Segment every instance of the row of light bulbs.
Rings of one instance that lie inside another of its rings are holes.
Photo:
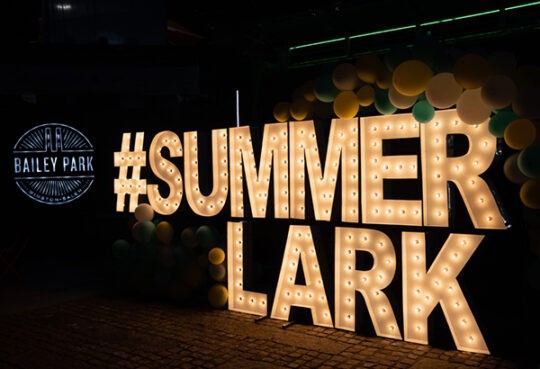
[[[410,113],[394,115],[332,120],[328,141],[324,169],[319,152],[314,121],[265,124],[264,128],[260,161],[256,163],[249,126],[212,130],[212,191],[206,195],[202,193],[199,181],[199,168],[197,132],[184,132],[184,148],[176,133],[169,131],[160,132],[153,139],[148,152],[151,171],[168,186],[168,190],[161,184],[146,184],[146,180],[140,179],[140,168],[146,165],[146,152],[141,149],[144,133],[138,132],[135,137],[135,151],[129,151],[131,133],[124,133],[121,152],[115,152],[115,164],[124,172],[129,165],[133,168],[133,174],[128,180],[115,179],[115,191],[118,195],[117,211],[123,211],[125,194],[130,195],[129,207],[132,212],[138,203],[138,196],[145,194],[156,212],[169,216],[178,210],[184,194],[192,211],[201,216],[210,217],[219,214],[223,209],[230,193],[230,216],[237,218],[245,218],[244,181],[252,217],[265,219],[268,205],[271,175],[273,179],[274,217],[280,219],[306,219],[306,181],[309,185],[315,220],[331,221],[339,172],[341,168],[341,218],[342,222],[359,223],[370,224],[447,227],[449,223],[447,182],[455,183],[476,229],[506,229],[505,221],[489,186],[481,176],[490,166],[497,152],[496,138],[489,133],[487,124],[470,125],[460,122],[455,110],[440,110],[431,123],[418,124]],[[419,179],[418,155],[383,155],[383,140],[420,138],[423,200],[385,199],[383,188],[384,179]],[[465,156],[447,157],[446,136],[460,133],[468,138],[469,148]],[[184,156],[184,179],[175,164],[164,156],[172,158]]]

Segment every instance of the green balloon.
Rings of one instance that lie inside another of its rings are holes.
[[[500,138],[504,137],[504,132],[507,126],[513,121],[520,118],[515,113],[511,111],[507,111],[503,110],[504,111],[500,111],[492,116],[489,122],[489,126],[488,128],[491,134],[495,136]]]
[[[115,257],[119,259],[122,259],[126,257],[129,253],[130,248],[131,246],[129,242],[123,239],[117,239],[112,245],[112,252]]]
[[[333,80],[331,74],[324,74],[318,78],[315,82],[314,89],[314,94],[319,101],[328,103],[334,101],[335,97],[339,94],[340,90],[334,85]]]
[[[204,225],[197,228],[196,235],[199,245],[204,248],[210,248],[215,247],[219,239],[219,234],[216,229],[210,226]]]
[[[533,178],[540,178],[540,140],[537,139],[532,145],[526,148],[520,152],[518,157],[517,164],[519,169],[522,173],[528,177]]]
[[[396,112],[397,108],[391,103],[388,97],[388,90],[376,89],[375,100],[374,105],[376,109],[380,114],[385,115],[390,115]]]
[[[432,120],[435,114],[435,110],[433,106],[426,100],[419,100],[413,107],[412,112],[414,119],[420,123],[427,123]]]
[[[135,240],[141,243],[148,243],[152,241],[155,237],[156,225],[151,221],[145,221],[143,222],[137,222],[133,227],[133,236]]]

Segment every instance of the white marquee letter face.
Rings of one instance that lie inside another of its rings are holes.
[[[167,148],[169,152],[170,157],[181,157],[183,153],[181,141],[175,133],[170,131],[162,131],[156,135],[152,141],[149,151],[149,160],[151,168],[154,174],[168,184],[170,190],[167,198],[162,197],[157,185],[148,185],[148,199],[150,204],[155,211],[160,214],[167,215],[173,214],[179,208],[183,194],[183,185],[181,173],[175,165],[169,161],[163,158],[162,153],[163,148]]]
[[[140,179],[140,167],[146,165],[146,153],[143,149],[144,132],[137,132],[135,138],[134,152],[130,150],[131,133],[124,133],[122,139],[121,152],[114,152],[114,167],[120,167],[119,177],[114,180],[114,191],[117,195],[116,211],[120,212],[124,211],[125,205],[125,194],[130,195],[129,212],[134,212],[138,204],[138,198],[139,194],[147,194],[146,180]],[[133,172],[131,179],[127,179],[127,170],[131,165]],[[128,192],[124,191],[127,187]]]
[[[391,305],[386,295],[381,291],[391,283],[394,276],[396,267],[396,259],[395,250],[391,241],[384,233],[376,230],[337,227],[335,234],[335,312],[336,328],[355,331],[355,291],[361,292],[369,311],[375,331],[378,336],[396,339],[401,339],[400,331]],[[356,270],[356,250],[369,252],[373,258],[373,266],[370,270],[364,271]]]
[[[228,309],[234,311],[266,316],[267,314],[267,294],[248,291],[243,290],[243,271],[244,265],[243,260],[243,227],[242,222],[228,222],[227,229],[227,245],[228,301]]]
[[[383,179],[413,179],[418,178],[417,155],[383,155],[383,140],[419,137],[419,123],[414,120],[412,114],[395,114],[397,115],[360,118],[362,151],[362,219],[363,223],[422,226],[422,202],[418,200],[396,200],[384,199],[383,186]]]
[[[184,176],[186,191],[186,197],[193,212],[199,215],[208,217],[216,215],[223,209],[228,195],[228,160],[227,129],[221,129],[217,130],[212,130],[212,179],[213,188],[210,194],[206,196],[201,193],[199,178],[199,160],[198,153],[197,132],[184,132],[184,144],[185,148],[184,159]]]
[[[487,183],[479,176],[490,167],[496,153],[496,137],[491,134],[488,129],[488,122],[475,125],[470,125],[460,121],[455,109],[451,110],[437,111],[432,121],[421,125],[421,134],[422,156],[424,225],[448,227],[448,203],[447,182],[452,181],[457,187],[462,197],[475,228],[488,229],[505,229],[505,222]],[[448,134],[462,134],[467,137],[469,144],[469,150],[465,155],[457,157],[447,157],[447,138]]]
[[[319,264],[310,228],[309,226],[298,226],[290,225],[289,231],[274,301],[272,309],[271,317],[277,319],[288,320],[292,305],[311,309],[312,317],[314,325],[330,327],[333,327],[331,315],[329,308]],[[295,284],[300,259],[302,266],[306,284],[302,285]]]
[[[311,191],[315,219],[329,221],[331,217],[332,207],[334,199],[340,160],[342,165],[342,222],[358,222],[359,215],[358,203],[359,199],[358,192],[359,183],[358,172],[359,165],[358,154],[358,121],[356,117],[352,119],[333,119],[330,131],[323,176],[322,165],[320,159],[315,130],[314,121],[290,122],[290,152],[291,158],[290,162],[291,180],[291,218],[305,219],[305,185],[306,165]]]
[[[266,212],[271,169],[274,164],[273,180],[274,184],[274,214],[276,218],[288,218],[289,213],[288,174],[288,148],[287,144],[288,138],[287,123],[277,123],[273,124],[265,124],[258,175],[254,156],[250,130],[248,126],[229,129],[230,135],[230,151],[231,165],[230,169],[231,177],[230,181],[231,187],[231,217],[244,217],[243,194],[243,173],[245,173],[248,192],[252,214],[254,218],[265,218]]]
[[[439,302],[458,350],[489,354],[488,348],[456,278],[480,243],[484,236],[478,235],[456,234],[451,233],[427,272],[426,271],[426,249],[424,232],[403,232],[402,239],[403,275],[403,298],[404,332],[406,341],[424,344],[428,344],[428,333],[427,329],[428,317]]]

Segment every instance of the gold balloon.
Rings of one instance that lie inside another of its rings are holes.
[[[381,89],[389,89],[392,84],[392,81],[393,73],[388,70],[384,65],[382,65],[378,68],[377,72],[376,85]]]
[[[221,248],[217,247],[211,249],[208,253],[208,259],[212,264],[217,265],[218,265],[224,262],[225,258],[225,253]]]
[[[174,235],[174,231],[173,228],[169,222],[165,221],[162,221],[157,224],[156,229],[156,235],[157,237],[163,244],[168,245],[170,244]]]
[[[280,101],[274,106],[273,113],[274,118],[279,122],[286,122],[289,120],[290,116],[290,109],[291,103],[287,101]]]
[[[384,65],[381,61],[378,56],[373,54],[363,55],[357,58],[356,63],[356,71],[358,78],[362,81],[370,84],[374,84],[377,79],[378,72],[380,68],[384,68]]]
[[[345,119],[353,118],[357,114],[359,106],[358,100],[356,94],[352,91],[342,91],[335,99],[333,103],[333,108],[336,116],[340,118]]]
[[[393,73],[392,82],[396,90],[401,94],[407,96],[414,96],[418,95],[424,91],[428,82],[432,78],[433,73],[429,66],[422,61],[413,59],[403,62],[397,66]]]
[[[224,307],[227,302],[228,298],[228,291],[226,287],[222,284],[216,283],[209,289],[208,294],[208,300],[211,306],[215,308],[219,308]]]
[[[357,100],[360,106],[366,107],[371,105],[374,101],[375,97],[375,91],[373,87],[369,85],[365,85],[358,89],[358,90],[356,94]]]
[[[524,149],[530,145],[535,141],[537,133],[535,124],[528,119],[517,119],[509,124],[505,129],[504,134],[504,139],[507,145],[513,149],[520,150]]]
[[[309,118],[312,112],[312,107],[311,103],[305,100],[303,96],[302,96],[295,99],[290,106],[290,117],[296,121],[301,121]]]
[[[300,88],[301,94],[307,102],[313,102],[317,99],[314,93],[314,81],[306,81]]]
[[[540,209],[540,179],[529,179],[521,186],[520,191],[520,197],[523,204],[528,207],[534,209]]]

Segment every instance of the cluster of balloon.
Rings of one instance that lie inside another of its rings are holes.
[[[397,48],[384,55],[362,55],[353,62],[343,62],[335,66],[332,73],[325,73],[312,80],[307,81],[295,90],[290,101],[280,101],[274,105],[273,116],[278,122],[295,121],[318,118],[323,119],[334,117],[346,119],[358,116],[362,107],[373,107],[381,115],[395,114],[398,110],[409,110],[419,123],[428,123],[433,119],[436,109],[455,108],[460,119],[467,124],[487,124],[490,132],[504,141],[515,153],[506,159],[503,171],[508,180],[520,185],[520,199],[526,207],[536,210],[540,209],[540,103],[540,66],[518,66],[514,55],[507,51],[495,51],[484,56],[478,53],[456,50],[447,50],[439,52],[433,46],[422,51],[421,47],[415,49]]]
[[[133,293],[140,297],[148,298],[160,297],[187,304],[208,303],[217,309],[226,306],[228,296],[226,282],[225,252],[219,245],[225,243],[222,235],[215,227],[207,225],[184,227],[178,233],[168,221],[157,219],[151,206],[141,202],[134,211],[135,222],[131,229],[132,240],[118,239],[112,243],[112,253],[116,262],[115,281],[118,291]]]

